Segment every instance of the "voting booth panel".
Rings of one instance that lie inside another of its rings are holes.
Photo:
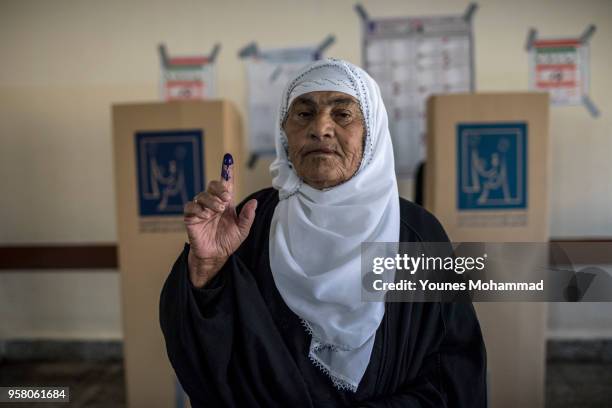
[[[237,111],[228,101],[181,101],[165,103],[122,104],[113,106],[114,149],[118,243],[121,289],[127,398],[129,407],[182,406],[185,401],[167,356],[159,322],[159,298],[163,284],[187,238],[184,230],[182,213],[184,204],[205,188],[209,180],[219,179],[223,155],[230,151],[236,164],[243,161],[243,146],[241,122]],[[241,166],[235,167],[236,203],[243,198]]]
[[[425,171],[425,207],[436,215],[453,242],[547,242],[549,238],[548,211],[550,160],[548,117],[548,95],[543,93],[493,93],[489,94],[461,94],[432,96],[428,101],[427,157]],[[475,304],[487,346],[489,377],[489,401],[492,408],[519,407],[544,407],[546,303],[482,303]]]

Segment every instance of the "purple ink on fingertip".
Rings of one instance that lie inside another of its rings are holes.
[[[226,153],[224,156],[222,166],[221,177],[226,181],[228,181],[230,177],[230,166],[234,163],[232,155],[230,153]]]

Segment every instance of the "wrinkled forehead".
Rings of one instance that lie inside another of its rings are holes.
[[[359,107],[359,101],[353,96],[344,92],[332,91],[315,91],[313,92],[309,92],[295,97],[289,107],[290,112],[293,107],[302,107],[300,106],[317,108],[328,107]]]
[[[355,79],[348,75],[347,71],[336,65],[324,65],[322,66],[317,66],[312,69],[305,72],[299,77],[294,80],[289,92],[288,102],[287,107],[291,106],[292,102],[297,98],[313,92],[321,92],[325,91],[345,94],[352,97],[357,101],[359,98]]]

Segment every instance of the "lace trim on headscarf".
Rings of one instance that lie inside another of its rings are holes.
[[[356,392],[357,386],[353,384],[347,379],[339,374],[333,372],[316,356],[316,352],[321,350],[328,349],[334,352],[343,351],[347,351],[351,350],[348,346],[331,344],[332,343],[323,343],[314,333],[309,322],[304,319],[300,319],[308,335],[310,335],[312,339],[308,356],[310,361],[330,379],[337,390],[348,390],[352,392]]]
[[[327,348],[333,351],[340,351],[338,350],[346,351],[350,351],[351,349],[350,347],[342,344],[325,343],[319,338],[315,335],[310,324],[306,319],[300,318],[301,322],[305,329],[307,333],[312,337],[314,341],[320,345],[315,349],[318,350]]]

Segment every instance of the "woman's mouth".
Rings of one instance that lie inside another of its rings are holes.
[[[317,149],[311,150],[306,153],[306,155],[314,154],[323,155],[330,155],[335,154],[335,150],[334,149],[324,148],[319,148]]]

